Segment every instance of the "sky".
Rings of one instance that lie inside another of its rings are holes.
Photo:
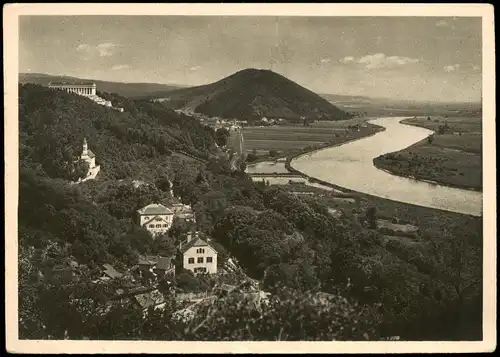
[[[270,69],[318,93],[354,95],[421,101],[443,101],[460,102],[481,100],[481,67],[482,59],[481,18],[463,17],[352,17],[198,16],[107,16],[21,16],[19,32],[19,71],[25,73],[40,73],[75,76],[79,78],[125,82],[148,82],[183,85],[199,85],[211,83],[242,69],[249,68]]]

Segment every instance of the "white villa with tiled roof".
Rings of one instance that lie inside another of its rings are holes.
[[[164,234],[169,230],[172,225],[174,214],[174,212],[161,204],[152,203],[142,208],[137,211],[138,215],[139,224],[151,233],[153,237]]]
[[[217,251],[204,240],[199,237],[197,232],[193,234],[189,233],[186,242],[182,243],[179,247],[180,252],[182,255],[183,268],[191,271],[196,274],[199,273],[217,274]]]

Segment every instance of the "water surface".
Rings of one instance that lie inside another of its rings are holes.
[[[433,132],[427,129],[399,123],[407,117],[387,117],[373,120],[369,122],[384,127],[386,130],[365,138],[335,147],[322,149],[313,153],[302,155],[291,161],[291,166],[309,176],[356,191],[402,202],[433,208],[478,216],[482,214],[482,193],[473,191],[443,186],[394,175],[388,173],[375,167],[372,162],[374,158],[384,154],[401,150],[429,136]]]

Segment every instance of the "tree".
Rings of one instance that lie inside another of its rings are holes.
[[[188,232],[189,230],[189,226],[186,222],[186,221],[177,217],[174,217],[172,224],[172,225],[169,230],[169,236],[176,239],[180,237],[183,234]]]
[[[224,298],[219,299],[214,303],[201,307],[194,319],[186,325],[184,339],[195,340],[218,341],[222,340],[281,341],[372,340],[378,339],[379,335],[380,316],[375,309],[366,306],[362,306],[339,295],[303,292],[295,289],[280,289],[270,297],[257,299],[254,294],[231,294]]]
[[[448,235],[440,242],[433,241],[431,246],[434,253],[433,257],[436,259],[436,267],[435,272],[440,280],[446,285],[452,288],[456,296],[458,303],[458,308],[463,307],[465,299],[472,294],[477,293],[477,289],[481,288],[482,277],[481,248],[473,243],[465,241],[464,237]]]
[[[170,181],[167,176],[163,176],[158,179],[157,179],[155,183],[156,187],[162,191],[166,192],[170,192],[171,188],[172,188],[171,185]]]
[[[227,141],[230,135],[230,133],[227,128],[220,128],[216,130],[216,135],[215,139],[218,146],[223,147],[224,147],[227,145]]]
[[[253,148],[251,153],[248,154],[246,158],[247,162],[253,162],[257,160],[258,158],[257,152],[256,148]]]
[[[245,172],[247,167],[247,165],[245,161],[246,160],[240,159],[239,164],[239,168],[240,172]]]
[[[272,158],[279,156],[279,152],[273,149],[274,150],[270,150],[269,152],[269,156],[274,157]]]
[[[78,181],[78,179],[87,177],[86,176],[89,171],[89,165],[86,161],[82,160],[78,160],[77,162],[72,165],[70,165],[71,169],[71,171],[69,175],[70,180],[74,181]]]
[[[374,229],[378,228],[377,227],[377,223],[376,219],[377,211],[376,207],[370,207],[366,210],[366,214],[365,214],[367,222],[368,222],[369,228]]]
[[[157,254],[161,256],[169,257],[175,255],[175,254],[177,250],[177,246],[174,241],[174,238],[164,235],[163,236],[157,237],[154,242],[153,244],[153,248],[152,249],[154,254]]]

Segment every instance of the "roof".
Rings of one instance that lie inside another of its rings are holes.
[[[171,206],[174,212],[177,213],[192,212],[192,210],[191,206],[180,203],[175,203],[171,205]]]
[[[236,286],[231,285],[223,283],[224,284],[221,284],[218,288],[218,289],[223,290],[229,292],[234,291],[232,290],[236,289]]]
[[[165,300],[162,294],[157,290],[154,290],[148,293],[139,294],[135,296],[134,297],[140,306],[144,309],[161,304],[165,302]]]
[[[145,256],[139,256],[139,260],[138,264],[141,265],[153,265],[157,264],[161,257],[160,256],[156,256],[149,255]]]
[[[96,86],[96,84],[92,82],[51,82],[47,85],[52,86]]]
[[[198,237],[197,237],[195,238],[194,238],[190,241],[184,244],[181,248],[181,252],[184,253],[188,250],[193,247],[202,247],[207,246],[216,251],[216,250],[202,239]]]
[[[156,215],[163,214],[161,215],[169,214],[173,214],[173,212],[168,208],[161,204],[154,204],[154,203],[146,206],[138,210],[137,212],[142,215]]]
[[[104,274],[105,274],[111,278],[119,278],[123,276],[124,275],[115,270],[115,268],[109,264],[104,264],[103,266],[104,270]]]
[[[74,267],[69,265],[63,264],[57,264],[52,267],[52,272],[72,271],[74,271],[77,269]]]
[[[95,154],[89,149],[86,151],[88,152],[88,156],[91,158],[94,158],[95,156]]]
[[[164,270],[169,270],[172,266],[172,257],[160,257],[160,258],[157,263],[155,268],[157,269]]]
[[[161,217],[157,215],[156,215],[143,224],[143,226],[145,226],[154,221],[160,221],[168,223],[168,221]]]

